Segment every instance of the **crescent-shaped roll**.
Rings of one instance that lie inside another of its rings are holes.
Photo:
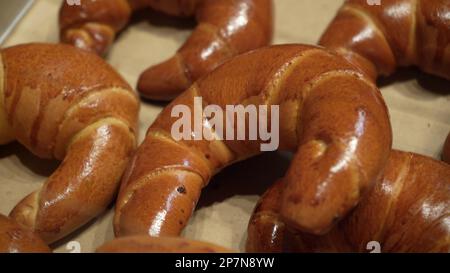
[[[444,145],[443,156],[443,160],[449,164],[450,164],[450,134],[449,134]]]
[[[68,45],[38,44],[24,44],[0,50],[0,99],[1,103],[0,136],[5,136],[3,144],[14,139],[18,141],[40,158],[53,158],[62,160],[60,165],[39,190],[32,193],[19,202],[9,216],[23,226],[32,230],[48,243],[54,242],[91,220],[104,210],[112,201],[118,189],[122,174],[136,146],[136,129],[139,106],[139,101],[131,88],[118,73],[98,56]]]
[[[385,252],[439,252],[446,253],[450,252],[450,166],[430,158],[415,154],[397,151],[393,151],[383,175],[368,193],[367,198],[363,199],[357,208],[328,233],[322,236],[311,235],[288,227],[280,214],[281,195],[285,185],[283,180],[276,182],[261,198],[250,220],[248,229],[247,252],[368,252],[372,250],[371,246],[377,244],[381,247],[378,251]]]
[[[215,68],[233,56],[267,45],[271,42],[273,26],[273,8],[272,0],[116,0],[81,0],[80,5],[70,5],[64,1],[60,13],[60,19],[61,41],[101,54],[104,54],[113,42],[117,33],[125,27],[134,11],[144,8],[150,8],[169,15],[185,17],[195,17],[198,24],[191,35],[174,56],[162,63],[149,68],[139,77],[138,88],[142,96],[150,99],[163,100],[171,100],[191,85],[194,81],[210,72]]]
[[[425,72],[450,80],[450,1],[446,0],[383,0],[380,5],[369,5],[366,0],[346,0],[341,8],[320,39],[319,44],[336,51],[358,67],[374,80],[380,75],[390,75],[400,66],[416,66]],[[444,160],[450,163],[450,145],[447,141],[443,154]]]
[[[292,226],[317,234],[326,232],[342,217],[352,209],[380,174],[386,163],[391,149],[392,135],[388,112],[380,92],[373,83],[343,58],[332,52],[314,46],[298,45],[279,45],[256,50],[234,58],[194,84],[185,92],[165,108],[148,130],[146,138],[135,154],[124,176],[116,207],[114,223],[116,236],[143,234],[155,236],[177,236],[186,225],[199,198],[202,188],[206,186],[212,176],[230,164],[261,153],[261,144],[268,143],[261,138],[240,140],[214,137],[210,140],[201,137],[195,129],[187,132],[187,136],[194,136],[194,140],[185,139],[175,140],[172,133],[173,128],[180,119],[173,115],[176,106],[183,106],[191,112],[195,112],[196,99],[201,98],[204,106],[213,105],[222,109],[238,105],[272,108],[278,106],[280,118],[272,123],[272,110],[266,115],[258,114],[260,120],[274,126],[272,130],[279,135],[279,150],[291,150],[296,153],[286,176],[287,187],[282,199],[282,213]],[[217,136],[217,128],[211,125],[211,118],[203,118],[199,127],[205,135]],[[237,132],[241,128],[239,120],[234,125]]]
[[[51,251],[49,247],[44,243],[44,241],[31,231],[23,228],[17,223],[5,216],[0,215],[0,253],[50,253]]]

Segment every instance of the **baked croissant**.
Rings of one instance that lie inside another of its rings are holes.
[[[44,241],[31,231],[25,229],[15,222],[7,217],[0,215],[0,253],[47,253],[51,252],[50,248],[43,242]]]
[[[381,244],[381,252],[450,252],[450,165],[420,155],[393,150],[384,174],[352,213],[327,234],[323,236],[317,236],[290,229],[280,214],[280,209],[282,194],[285,184],[282,180],[273,185],[263,196],[259,202],[250,220],[248,229],[247,252],[369,252],[366,248],[375,242]]]
[[[105,244],[97,249],[97,253],[230,253],[234,251],[208,243],[190,240],[179,237],[152,237],[144,235],[139,236],[134,236],[119,238]]]
[[[195,16],[199,24],[190,37],[174,56],[165,62],[149,68],[141,75],[138,85],[138,89],[144,97],[160,100],[171,100],[191,85],[195,80],[211,71],[226,60],[238,54],[268,45],[271,41],[273,24],[272,13],[272,0],[123,0],[81,0],[81,6],[71,6],[64,2],[60,12],[61,41],[102,54],[109,48],[118,32],[126,26],[133,11],[149,7],[170,15],[188,17]]]
[[[321,38],[319,44],[337,51],[361,69],[374,80],[380,75],[391,75],[398,66],[417,66],[424,71],[450,80],[450,1],[446,0],[383,0],[381,5],[368,5],[367,0],[347,0]],[[450,164],[448,150],[444,150],[444,156]]]
[[[113,199],[119,186],[121,176],[136,145],[136,129],[139,106],[138,98],[125,80],[100,58],[95,55],[68,45],[36,44],[26,44],[0,50],[0,134],[3,144],[16,139],[38,157],[63,160],[58,169],[50,176],[41,189],[30,194],[17,204],[9,215],[20,224],[34,231],[48,243],[56,241],[92,219],[105,209]]]
[[[375,180],[386,163],[391,149],[392,135],[388,111],[381,95],[375,85],[342,57],[321,48],[303,45],[281,45],[256,50],[236,57],[198,81],[163,110],[148,131],[144,141],[137,151],[124,175],[116,206],[114,224],[116,236],[143,234],[155,236],[177,236],[186,225],[203,189],[213,175],[232,163],[260,153],[263,140],[223,140],[219,138],[176,141],[170,131],[177,119],[171,116],[175,106],[183,105],[194,110],[195,97],[201,97],[205,105],[215,105],[223,109],[228,105],[279,106],[280,119],[273,126],[279,125],[279,149],[298,151],[286,175],[287,186],[283,196],[282,214],[296,227],[315,233],[325,233],[336,221],[357,204],[360,197]],[[201,129],[205,135],[215,135],[217,128],[212,126],[209,119],[203,118]],[[268,116],[259,115],[261,120],[272,119]],[[187,135],[195,135],[194,131],[189,131]]]

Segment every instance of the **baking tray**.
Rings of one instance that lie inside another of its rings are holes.
[[[288,155],[276,153],[269,153],[264,155],[238,164],[227,169],[214,179],[204,191],[197,209],[183,235],[190,238],[207,241],[239,250],[244,250],[247,224],[251,213],[260,194],[277,178],[282,176],[289,162]],[[382,92],[389,107],[394,133],[394,147],[402,150],[416,152],[439,159],[443,143],[450,129],[450,86],[447,82],[425,75],[414,69],[402,69],[394,76],[380,81]],[[140,73],[151,64],[155,64],[172,55],[188,36],[192,27],[192,22],[151,14],[151,16],[140,16],[121,34],[107,58],[108,62],[112,65],[134,86]],[[36,158],[18,144],[12,144],[0,148],[0,213],[7,214],[20,199],[40,186],[56,167],[58,163],[53,161],[47,161]],[[276,0],[276,19],[274,43],[315,43],[343,1],[339,0]],[[58,42],[57,18],[60,1],[50,0],[38,0],[32,7],[5,42],[5,46],[35,41]],[[55,245],[57,252],[68,252],[67,243],[73,241],[80,243],[82,252],[91,252],[98,246],[113,238],[112,217],[112,209],[109,210],[71,236]],[[164,106],[143,102],[140,117],[140,140],[142,140],[146,130]]]

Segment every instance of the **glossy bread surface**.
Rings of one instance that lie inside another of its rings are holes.
[[[198,24],[191,35],[174,56],[162,63],[149,68],[141,74],[138,84],[138,89],[144,97],[157,100],[170,100],[174,98],[187,88],[195,81],[232,57],[251,50],[268,45],[271,41],[273,28],[273,4],[271,0],[166,0],[82,0],[80,6],[71,6],[64,2],[61,8],[60,17],[61,41],[100,54],[104,54],[113,42],[117,33],[124,28],[128,22],[133,11],[145,8],[151,8],[169,15],[185,17],[195,16]]]
[[[354,211],[327,234],[322,236],[315,236],[296,230],[288,229],[279,211],[280,196],[285,184],[282,180],[273,185],[264,195],[259,202],[249,223],[248,232],[247,251],[252,252],[368,252],[367,246],[372,242],[380,243],[382,252],[437,252],[448,253],[450,249],[450,166],[430,158],[414,154],[397,151],[393,151],[383,175],[369,192]]]
[[[49,247],[38,236],[32,232],[23,228],[13,221],[5,216],[0,215],[0,253],[44,253],[51,252]]]
[[[296,155],[287,173],[288,190],[284,192],[282,200],[282,212],[291,225],[316,233],[326,232],[338,218],[342,217],[357,204],[360,197],[373,183],[386,163],[391,146],[391,129],[387,109],[378,89],[343,58],[320,48],[302,45],[282,45],[260,49],[234,58],[194,84],[184,93],[164,109],[148,131],[146,138],[137,151],[124,177],[116,208],[115,221],[115,231],[118,236],[149,234],[153,236],[177,236],[187,223],[200,195],[202,188],[207,185],[211,177],[226,166],[260,153],[262,141],[202,140],[190,140],[175,141],[171,135],[171,127],[178,120],[170,114],[176,105],[184,105],[193,110],[195,97],[201,97],[205,105],[217,105],[223,109],[228,105],[279,105],[280,117],[280,149],[296,151]],[[203,130],[211,131],[208,121],[204,119]]]

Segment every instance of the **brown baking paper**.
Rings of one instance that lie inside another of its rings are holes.
[[[288,163],[287,157],[281,154],[269,153],[228,168],[210,183],[204,191],[197,209],[183,235],[190,238],[207,241],[242,251],[245,245],[247,223],[258,197],[271,182],[282,175]],[[438,159],[447,133],[450,131],[450,83],[424,75],[415,69],[401,71],[391,78],[382,80],[382,91],[389,107],[394,133],[394,148],[425,154]],[[141,16],[121,34],[106,59],[134,86],[140,73],[148,66],[164,60],[173,54],[188,36],[194,23],[183,20],[177,20],[152,13],[152,16]],[[57,162],[38,159],[17,143],[0,147],[0,213],[7,214],[20,199],[41,185],[57,166]],[[315,43],[343,1],[339,0],[274,0],[276,7],[276,19],[274,43]],[[57,16],[61,0],[38,0],[2,46],[6,46],[30,42],[58,42]],[[111,209],[56,245],[56,252],[68,252],[68,243],[72,241],[78,242],[82,252],[92,252],[96,247],[113,238],[112,218],[113,214]],[[147,128],[163,107],[143,101],[140,116],[140,139],[141,141]]]

